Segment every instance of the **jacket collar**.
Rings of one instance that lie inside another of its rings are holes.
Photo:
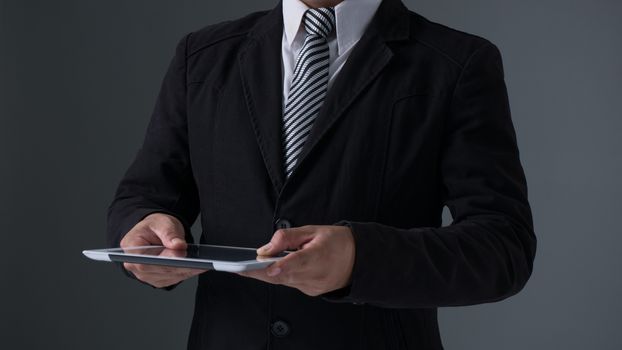
[[[378,8],[382,0],[344,0],[334,7],[335,15],[335,37],[337,54],[340,55],[349,50],[359,40]],[[310,8],[301,0],[283,0],[282,4],[283,8],[284,36],[290,47],[296,38],[302,42],[306,34],[304,27],[301,23],[304,17],[304,13]]]
[[[384,41],[390,41],[407,39],[409,36],[409,17],[408,10],[400,0],[383,0],[379,6],[366,32],[371,28],[374,28]],[[259,38],[268,33],[276,26],[279,32],[279,36],[275,39],[280,42],[282,38],[281,36],[283,28],[283,21],[282,14],[283,2],[282,0],[271,10],[267,11],[266,15],[259,19],[249,32],[249,36],[253,38]]]

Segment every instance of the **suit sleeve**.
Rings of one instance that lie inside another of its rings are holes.
[[[190,229],[198,214],[199,208],[198,194],[190,163],[186,113],[186,50],[189,33],[177,45],[175,54],[165,75],[142,145],[118,186],[113,200],[108,209],[107,232],[108,244],[113,247],[118,247],[123,236],[137,223],[150,213],[161,212],[177,217],[184,226],[187,240],[192,241]]]
[[[455,87],[449,114],[445,123],[445,136],[440,164],[443,188],[443,202],[450,210],[454,219],[449,227],[422,227],[403,229],[372,222],[354,222],[345,220],[337,223],[351,227],[355,241],[356,255],[349,288],[324,295],[327,300],[372,304],[384,307],[407,308],[421,308],[466,305],[497,301],[517,293],[525,284],[531,274],[536,246],[530,207],[528,203],[526,180],[520,163],[515,134],[511,119],[501,57],[497,47],[488,42],[473,53],[464,67]]]

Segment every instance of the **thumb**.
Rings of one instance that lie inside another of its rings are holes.
[[[312,226],[304,226],[295,228],[281,229],[277,230],[273,235],[269,243],[257,249],[257,255],[275,255],[285,250],[294,249],[298,249],[313,238],[315,231]]]
[[[183,227],[177,227],[174,225],[163,225],[154,227],[152,229],[157,236],[165,247],[171,249],[186,249],[187,245],[184,232]]]

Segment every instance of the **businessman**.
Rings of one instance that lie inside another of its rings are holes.
[[[484,303],[504,299],[520,291],[531,274],[536,245],[526,187],[511,119],[500,52],[489,40],[436,24],[407,9],[399,0],[282,0],[274,9],[206,27],[182,37],[166,75],[142,146],[121,182],[109,210],[108,235],[110,245],[128,247],[155,243],[182,250],[191,239],[190,228],[200,212],[203,244],[257,247],[260,255],[272,255],[287,249],[295,251],[264,270],[241,274],[130,264],[123,265],[127,274],[155,287],[168,289],[199,273],[193,320],[187,348],[193,349],[442,349],[436,313],[437,307]],[[452,213],[453,224],[441,228],[442,209],[446,205]]]

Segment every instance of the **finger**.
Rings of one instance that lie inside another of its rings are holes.
[[[159,273],[151,273],[147,272],[141,273],[138,272],[134,274],[138,278],[142,280],[150,281],[161,280],[171,280],[180,281],[196,276],[206,271],[204,270],[194,270],[196,271],[183,272],[179,272],[167,274]]]
[[[304,226],[295,228],[281,229],[277,230],[273,235],[269,243],[261,247],[257,251],[258,255],[274,255],[289,249],[298,249],[313,238],[315,234],[315,226]]]
[[[160,252],[159,256],[166,257],[186,257],[187,255],[187,250],[183,249],[164,249]]]
[[[146,283],[148,283],[158,288],[160,288],[176,284],[185,280],[191,278],[200,273],[205,272],[199,269],[198,274],[196,271],[186,274],[178,276],[170,276],[164,277],[160,275],[151,277],[150,276],[145,277],[151,281]]]
[[[173,274],[175,268],[166,267],[157,265],[130,263],[125,262],[123,265],[125,269],[130,271],[136,274],[147,274],[168,275]]]
[[[313,274],[310,268],[312,261],[317,258],[318,250],[309,248],[294,252],[263,269],[247,271],[240,273],[242,276],[254,278],[273,284],[281,284],[296,288],[302,284],[307,283]]]
[[[120,242],[120,246],[127,254],[131,249],[135,252],[137,252],[136,248],[138,247],[151,245],[148,241],[147,241],[138,237],[134,237],[126,239],[125,239]]]
[[[157,288],[163,288],[175,285],[185,280],[185,278],[183,279],[165,279],[148,282],[146,282]]]
[[[149,284],[157,288],[162,288],[168,286],[173,285],[180,282],[186,278],[172,277],[174,278],[168,277],[164,277],[160,275],[158,276],[140,275],[136,275],[136,278],[141,281]]]
[[[239,275],[246,277],[258,279],[267,282],[266,279],[265,269],[261,269],[259,270],[254,270],[238,272]]]
[[[153,241],[153,239],[149,240],[145,235],[136,233],[132,233],[127,235],[121,240],[120,245],[121,248],[126,248],[140,246],[145,246],[153,244],[151,241]]]
[[[319,252],[317,249],[309,248],[290,253],[283,258],[277,261],[266,268],[266,275],[272,277],[282,276],[281,278],[289,284],[294,284],[306,280],[308,271],[312,261],[317,260],[317,256]]]
[[[174,267],[170,267],[158,265],[128,263],[124,263],[124,268],[131,271],[135,273],[143,274],[164,275],[180,275],[195,274],[199,274],[207,270],[202,269],[184,268]]]
[[[238,274],[245,277],[252,278],[268,283],[273,284],[285,285],[294,288],[298,288],[299,286],[286,278],[281,273],[275,276],[271,276],[267,274],[267,269],[258,269],[260,270],[255,270],[240,272]]]
[[[152,285],[157,287],[169,285],[177,283],[186,280],[206,271],[198,270],[187,273],[181,274],[172,274],[150,273],[134,273],[135,278],[141,281]]]
[[[171,223],[167,223],[165,224],[161,224],[151,227],[153,231],[161,241],[166,248],[179,250],[187,248],[187,244],[185,238],[183,227],[179,227],[182,225],[175,225]]]
[[[163,281],[146,282],[148,283],[154,287],[157,288],[163,288],[171,286],[176,284],[182,281],[170,280],[161,280]]]
[[[322,293],[322,289],[317,288],[316,284],[304,282],[290,283],[285,281],[281,278],[276,278],[267,276],[264,270],[257,270],[253,271],[238,272],[238,274],[242,276],[256,279],[267,283],[274,284],[284,285],[293,288],[297,289],[306,294],[312,296],[316,296]]]

